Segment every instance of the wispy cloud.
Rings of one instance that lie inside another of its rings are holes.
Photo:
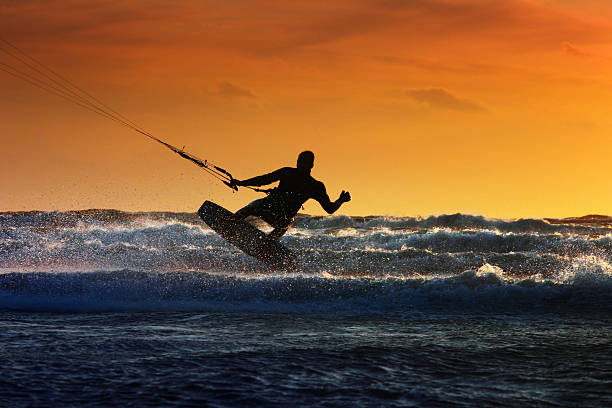
[[[236,85],[228,82],[223,83],[219,84],[217,92],[218,95],[223,97],[232,99],[237,98],[243,98],[254,99],[258,97],[250,90]]]
[[[460,98],[441,88],[429,88],[427,89],[412,89],[406,91],[406,95],[418,102],[424,103],[434,108],[466,112],[483,112],[487,111],[484,107],[477,103],[464,98]]]
[[[419,38],[422,42],[468,38],[484,42],[515,43],[522,47],[539,47],[558,44],[568,38],[583,42],[599,38],[608,28],[580,18],[553,4],[528,0],[421,0],[313,1],[294,1],[281,4],[267,0],[244,0],[238,5],[233,2],[222,2],[214,6],[183,0],[157,0],[153,2],[141,0],[119,3],[110,3],[104,0],[92,0],[85,2],[74,0],[35,0],[26,2],[7,2],[3,7],[2,30],[6,37],[18,42],[27,38],[42,40],[49,38],[70,42],[96,45],[110,43],[141,46],[146,43],[155,46],[204,46],[213,48],[239,50],[260,55],[276,56],[307,47],[327,45],[350,38],[361,38],[379,35],[387,36],[391,30],[396,38]]]
[[[446,72],[463,74],[464,73],[490,73],[498,71],[500,68],[490,64],[480,64],[468,63],[470,64],[452,63],[422,58],[408,58],[393,56],[386,56],[372,56],[371,59],[384,64],[402,66],[409,66],[428,71],[439,72]]]
[[[463,0],[459,1],[447,0],[416,0],[412,1],[394,0],[380,0],[380,7],[388,12],[393,12],[397,17],[394,26],[404,26],[403,32],[418,32],[426,36],[436,38],[452,35],[459,38],[476,36],[483,41],[499,42],[518,41],[522,47],[536,48],[556,42],[558,44],[561,38],[572,38],[587,41],[602,38],[602,33],[609,31],[607,27],[593,21],[588,21],[576,14],[572,14],[567,8],[558,7],[552,2],[539,2],[528,0]]]
[[[563,48],[566,53],[575,57],[585,58],[590,56],[592,55],[578,48],[569,42],[568,43],[567,41],[562,43]]]

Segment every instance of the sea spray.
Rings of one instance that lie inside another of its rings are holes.
[[[107,210],[91,211],[2,213],[0,229],[0,308],[14,310],[63,311],[145,310],[152,311],[193,310],[263,310],[273,312],[333,313],[362,315],[377,314],[401,315],[424,310],[444,310],[456,313],[475,312],[515,313],[519,312],[612,313],[612,232],[608,225],[554,225],[542,220],[503,221],[463,215],[422,218],[356,217],[300,217],[283,241],[300,259],[299,268],[288,273],[271,270],[233,247],[209,229],[194,214],[174,213],[125,213]]]

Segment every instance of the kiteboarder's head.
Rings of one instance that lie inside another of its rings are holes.
[[[307,171],[311,170],[314,164],[314,153],[310,151],[304,151],[299,154],[297,161],[297,168],[301,170]]]

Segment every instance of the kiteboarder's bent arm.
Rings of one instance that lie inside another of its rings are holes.
[[[238,180],[236,179],[232,180],[234,185],[239,186],[260,186],[267,185],[280,180],[282,174],[285,170],[285,168],[281,168],[273,172],[259,176],[244,180]]]
[[[321,182],[321,189],[318,196],[314,198],[319,202],[322,207],[328,214],[332,214],[339,209],[342,204],[351,200],[351,197],[349,192],[343,190],[339,197],[336,201],[332,202],[326,192],[325,186]]]

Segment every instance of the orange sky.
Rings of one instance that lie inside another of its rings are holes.
[[[589,213],[612,214],[612,4],[608,1],[547,0],[281,1],[133,1],[123,2],[60,0],[0,1],[0,35],[63,74],[157,136],[228,169],[241,179],[293,164],[299,151],[310,148],[317,154],[313,176],[325,182],[333,200],[345,188],[354,198],[339,211],[345,214],[425,215],[462,212],[503,218],[583,215]],[[127,210],[195,211],[206,198],[234,210],[260,195],[244,190],[234,194],[190,163],[140,135],[0,72],[0,172],[0,210],[111,208]],[[306,213],[322,214],[317,203],[308,202]],[[10,61],[0,52],[0,63]]]

